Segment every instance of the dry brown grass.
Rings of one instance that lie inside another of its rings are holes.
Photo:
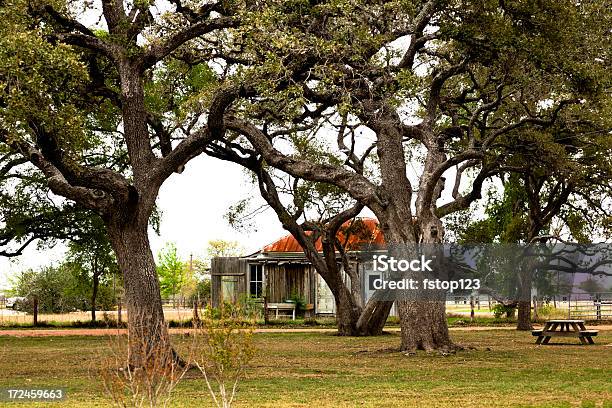
[[[280,333],[255,335],[256,346],[259,350],[244,381],[240,383],[235,406],[240,407],[408,407],[412,406],[459,407],[564,407],[583,406],[612,407],[612,360],[611,355],[612,331],[601,331],[594,346],[580,346],[574,338],[565,345],[537,346],[531,334],[511,330],[467,331],[452,332],[456,341],[477,348],[446,357],[421,353],[409,358],[394,350],[400,342],[397,334],[371,338],[345,338],[322,333]],[[64,406],[73,407],[107,406],[100,386],[89,378],[86,368],[93,357],[106,347],[107,341],[103,338],[64,337],[60,338],[0,338],[0,349],[6,349],[5,356],[0,362],[0,386],[23,384],[41,385],[48,384],[69,386],[69,398]],[[206,386],[198,373],[190,372],[175,391],[174,407],[212,406],[206,393]],[[192,342],[190,338],[175,337],[174,341],[183,347]]]

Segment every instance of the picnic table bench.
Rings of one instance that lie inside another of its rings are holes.
[[[538,337],[536,340],[536,344],[548,344],[552,337],[577,337],[582,344],[594,344],[593,337],[597,336],[599,330],[590,330],[586,329],[584,320],[549,320],[542,329],[537,329],[532,331],[532,335]]]

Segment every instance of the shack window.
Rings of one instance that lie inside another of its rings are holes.
[[[368,277],[368,290],[371,291],[375,291],[377,286],[376,284],[380,285],[380,282],[375,282],[376,280],[381,279],[381,275],[377,274],[370,274]]]
[[[263,296],[263,266],[259,264],[250,264],[250,295],[254,297],[259,298]]]

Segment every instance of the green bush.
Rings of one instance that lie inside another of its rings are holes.
[[[516,306],[511,306],[498,303],[498,304],[494,305],[492,309],[494,315],[496,319],[498,319],[502,318],[502,316],[510,317],[514,315],[515,307]]]
[[[296,307],[296,315],[299,316],[304,316],[304,311],[305,313],[307,303],[304,297],[300,295],[295,291],[293,291],[287,300],[293,303],[295,303]]]
[[[242,313],[252,318],[257,319],[263,319],[264,310],[263,301],[253,295],[244,295],[240,297],[238,304]],[[235,305],[231,306],[235,308]]]

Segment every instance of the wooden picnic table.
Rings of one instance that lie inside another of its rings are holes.
[[[577,337],[582,344],[594,344],[592,337],[597,336],[599,330],[588,330],[585,326],[585,321],[568,319],[569,320],[549,320],[542,329],[533,330],[532,335],[538,337],[535,344],[548,344],[552,337]]]

